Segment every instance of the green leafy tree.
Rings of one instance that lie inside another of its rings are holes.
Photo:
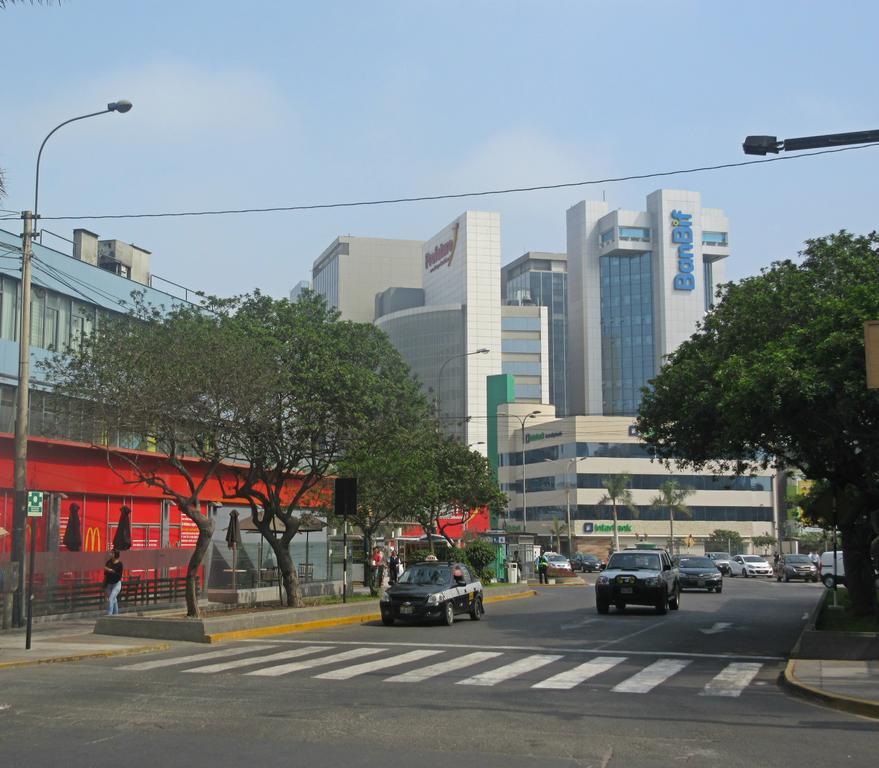
[[[469,565],[471,565],[476,574],[480,579],[484,578],[486,570],[496,561],[497,553],[495,546],[484,539],[476,538],[468,543],[464,550],[465,559]],[[491,568],[492,572],[492,578],[495,572]]]
[[[601,483],[606,492],[598,502],[599,506],[610,503],[612,507],[613,523],[613,549],[617,552],[620,548],[618,530],[618,507],[622,505],[631,511],[633,515],[638,516],[638,509],[634,504],[630,488],[631,482],[631,476],[628,472],[602,477]]]
[[[105,315],[94,333],[80,341],[78,346],[41,365],[59,400],[60,436],[68,436],[74,419],[89,426],[83,438],[106,449],[110,466],[124,482],[158,487],[198,527],[199,537],[188,564],[186,595],[188,616],[198,616],[197,573],[211,540],[215,521],[201,512],[200,495],[233,450],[227,425],[232,415],[247,406],[249,389],[260,370],[247,375],[247,362],[254,362],[250,338],[222,325],[218,316],[191,305],[181,305],[168,310],[147,306],[139,294],[134,294],[134,307],[129,315]],[[171,467],[183,483],[175,483],[157,469],[157,462]],[[125,450],[119,445],[152,449],[148,454]]]
[[[864,322],[879,318],[879,234],[860,236],[842,232],[808,242],[801,262],[777,262],[760,274],[721,288],[718,301],[695,334],[672,353],[642,400],[637,426],[648,447],[661,458],[697,468],[710,465],[742,473],[771,465],[799,469],[805,478],[823,483],[812,495],[811,518],[820,525],[837,526],[843,532],[845,569],[853,606],[857,613],[871,613],[875,602],[871,558],[879,545],[879,393],[865,387]]]
[[[658,495],[651,500],[651,507],[667,510],[670,526],[670,552],[675,550],[674,525],[675,514],[692,519],[692,512],[684,502],[694,492],[691,488],[682,486],[675,480],[668,480],[661,484]]]
[[[765,555],[770,548],[777,546],[777,541],[776,537],[770,534],[760,534],[752,537],[752,543],[754,547],[762,550]]]
[[[715,529],[705,541],[705,552],[727,552],[733,554],[742,552],[742,537],[737,531],[724,529]]]
[[[550,530],[551,535],[555,540],[555,552],[562,552],[561,539],[562,534],[567,531],[567,524],[557,518],[552,520]]]
[[[376,424],[388,419],[400,405],[401,382],[408,376],[401,359],[382,332],[372,325],[340,321],[337,312],[328,308],[322,298],[311,293],[294,302],[272,299],[257,292],[223,303],[229,322],[248,334],[266,369],[250,393],[251,408],[231,425],[238,465],[221,467],[225,494],[230,498],[245,498],[251,506],[252,520],[274,552],[282,577],[288,606],[301,606],[302,598],[289,546],[301,523],[302,508],[321,504],[327,479],[348,451],[364,445]],[[297,478],[291,492],[290,477]]]

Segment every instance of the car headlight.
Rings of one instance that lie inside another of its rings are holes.
[[[389,603],[391,600],[389,593],[386,589],[385,591],[383,591],[380,597],[380,602],[383,603]]]
[[[815,567],[814,565],[810,567],[810,571],[814,572],[817,571],[816,565]]]
[[[653,587],[660,585],[660,579],[657,577],[650,577],[643,579],[643,585]]]
[[[426,603],[428,605],[438,605],[440,602],[442,597],[440,593],[435,593],[428,596]]]
[[[602,585],[606,585],[610,583],[610,580],[608,576],[604,575],[600,575],[598,578],[596,583]]]

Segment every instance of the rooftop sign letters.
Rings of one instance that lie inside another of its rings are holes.
[[[556,432],[542,432],[526,434],[525,439],[526,444],[536,441],[553,438],[561,436],[562,432],[558,431]]]
[[[677,273],[674,278],[673,284],[674,290],[691,291],[695,289],[695,261],[693,251],[693,240],[692,215],[673,209],[671,213],[672,237],[672,243],[677,245]]]
[[[459,222],[455,222],[452,228],[452,239],[439,244],[432,250],[425,254],[425,269],[430,272],[434,272],[444,265],[449,266],[451,265],[455,252],[457,243],[459,227]]]

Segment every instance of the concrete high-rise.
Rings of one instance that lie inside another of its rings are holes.
[[[582,201],[567,211],[569,414],[629,416],[637,412],[643,387],[657,374],[664,358],[696,330],[696,324],[712,304],[716,286],[724,280],[723,261],[729,254],[729,222],[722,210],[702,207],[700,193],[680,190],[658,190],[647,196],[647,211],[610,210],[605,202]]]

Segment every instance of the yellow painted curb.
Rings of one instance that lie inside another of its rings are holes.
[[[213,644],[231,640],[246,639],[314,630],[337,626],[377,621],[381,619],[381,613],[370,613],[360,615],[289,624],[216,633],[206,635],[206,642]],[[537,594],[536,589],[508,595],[484,596],[484,602],[489,603],[531,597]]]
[[[796,659],[790,659],[787,663],[783,675],[784,683],[793,690],[819,700],[835,709],[853,714],[879,719],[879,702],[827,691],[802,682],[796,677],[795,672]]]
[[[5,662],[0,662],[0,669],[4,669],[66,662],[74,662],[86,659],[134,655],[168,650],[171,646],[167,643],[148,646],[141,646],[130,648],[122,648],[118,650],[108,650],[75,654],[64,656],[48,657]]]

